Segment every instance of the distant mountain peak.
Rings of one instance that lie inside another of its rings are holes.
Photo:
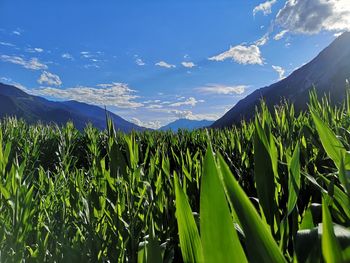
[[[171,130],[175,132],[179,130],[179,129],[183,129],[192,130],[201,128],[208,127],[213,124],[213,121],[205,120],[193,120],[182,118],[179,119],[174,121],[158,129],[161,130]]]

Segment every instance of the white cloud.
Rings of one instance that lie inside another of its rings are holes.
[[[11,43],[7,42],[0,42],[0,45],[12,47],[16,46],[15,45]]]
[[[2,61],[11,63],[15,64],[20,65],[27,69],[38,70],[47,69],[48,67],[37,59],[38,58],[31,58],[30,60],[26,60],[21,57],[17,56],[15,56],[1,55],[0,58]]]
[[[278,1],[276,0],[271,0],[260,4],[253,9],[253,13],[254,17],[258,12],[263,12],[263,13],[265,16],[269,14],[271,14],[272,10],[272,6]]]
[[[155,104],[153,103],[159,103],[162,101],[158,99],[154,100],[147,100],[142,102],[145,104],[153,104],[151,103]]]
[[[219,118],[220,117],[216,114],[195,114],[191,111],[187,110],[171,110],[167,112],[171,114],[173,114],[177,119],[181,119],[200,120],[215,120]]]
[[[20,36],[21,34],[21,32],[17,30],[13,30],[15,31],[12,31],[12,34]]]
[[[94,68],[100,68],[100,66],[95,63],[91,63],[89,64],[85,64],[84,67],[85,69]]]
[[[343,34],[345,32],[338,32],[334,34],[334,38],[335,36],[336,38]]]
[[[183,62],[181,63],[182,65],[183,66],[187,68],[192,68],[196,66],[193,62]]]
[[[249,86],[244,85],[230,86],[221,85],[217,84],[209,84],[205,86],[204,87],[196,88],[196,90],[202,93],[212,94],[227,95],[238,95],[243,94],[248,87]]]
[[[197,103],[204,102],[203,100],[197,100],[193,97],[189,97],[191,98],[186,99],[188,100],[176,102],[169,105],[169,106],[174,107],[178,107],[188,105],[188,106],[192,106],[192,107],[196,106]]]
[[[256,41],[255,44],[258,46],[262,46],[266,44],[268,42],[269,38],[269,34],[265,34],[265,35]]]
[[[152,121],[144,122],[135,117],[133,117],[132,119],[131,117],[131,122],[132,122],[139,126],[153,129],[157,129],[161,127],[161,122],[159,121]]]
[[[81,52],[80,53],[83,58],[91,58],[94,56],[88,51],[83,51]]]
[[[311,34],[316,34],[323,30],[328,31],[343,31],[350,30],[350,5],[349,0],[288,0],[283,8],[278,13],[276,17],[276,24],[287,30],[294,33]]]
[[[137,58],[135,61],[136,64],[140,66],[144,66],[145,64],[145,63],[141,58]]]
[[[44,49],[40,48],[27,48],[24,50],[30,53],[40,53],[44,51]]]
[[[158,62],[154,65],[167,68],[175,68],[176,66],[172,64],[169,64],[164,61],[159,61],[161,62]]]
[[[180,96],[175,96],[177,100],[173,101],[168,101],[170,100],[163,101],[158,99],[154,100],[146,100],[142,102],[145,106],[146,109],[150,109],[156,111],[166,112],[170,109],[176,107],[189,106],[193,107],[197,105],[198,103],[202,103],[205,101],[203,100],[198,100],[193,97],[190,97],[186,99],[186,97]]]
[[[279,66],[272,65],[272,68],[279,74],[279,78],[280,80],[284,78],[285,71],[286,70]]]
[[[59,77],[59,76],[49,72],[45,71],[43,71],[43,72],[38,80],[38,83],[44,85],[55,86],[59,86],[63,83],[62,82]]]
[[[70,60],[74,60],[73,56],[71,54],[67,53],[63,53],[61,56],[62,58]]]
[[[218,61],[223,61],[227,59],[231,59],[240,64],[257,64],[261,65],[263,64],[263,60],[259,47],[256,45],[252,45],[246,46],[242,44],[243,45],[238,45],[230,48],[229,50],[224,52],[220,54],[209,58],[209,60]]]
[[[288,33],[288,30],[282,30],[282,31],[278,33],[274,36],[274,40],[278,41],[279,40],[283,38],[286,33]]]
[[[50,97],[58,99],[67,100],[74,100],[90,104],[96,105],[113,106],[121,108],[137,108],[143,106],[143,104],[135,101],[135,99],[140,97],[134,94],[136,91],[129,88],[127,84],[114,82],[109,84],[100,84],[95,87],[90,87],[78,86],[74,88],[61,89],[57,88],[47,87],[31,90],[31,93],[35,95]]]
[[[148,106],[145,108],[152,109],[159,109],[163,108],[163,106],[159,104],[152,104]]]

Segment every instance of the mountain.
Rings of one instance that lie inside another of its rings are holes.
[[[69,121],[72,121],[77,129],[82,130],[88,122],[100,129],[106,129],[106,111],[100,107],[74,101],[68,101],[60,102],[50,101],[40,97],[27,94],[27,93],[13,86],[0,83],[0,118],[8,116],[15,116],[23,119],[30,123],[35,123],[39,121],[46,123],[55,123],[59,125],[63,125]],[[107,111],[108,114],[114,122],[116,129],[126,132],[133,130],[144,130],[145,128],[136,125],[127,121],[111,112]]]
[[[346,79],[350,79],[350,32],[346,32],[336,39],[315,58],[310,62],[295,71],[288,77],[272,85],[257,90],[240,101],[222,117],[215,122],[211,127],[217,128],[230,126],[239,122],[243,119],[248,120],[254,116],[255,108],[260,102],[262,98],[266,101],[267,105],[270,109],[275,105],[280,103],[284,98],[290,102],[294,103],[296,110],[302,110],[306,108],[309,96],[308,96],[310,89],[314,86],[318,95],[329,94],[333,103],[337,103],[343,100],[346,92]]]
[[[179,119],[166,125],[158,129],[163,131],[167,130],[171,130],[175,132],[179,130],[177,129],[183,129],[192,130],[200,128],[208,127],[213,124],[213,121],[203,120],[195,120],[183,119]]]

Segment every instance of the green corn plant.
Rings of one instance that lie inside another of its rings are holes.
[[[349,155],[350,143],[349,92],[344,97],[344,104],[332,105],[329,95],[318,99],[315,89],[310,94],[309,110],[299,111],[288,101],[282,100],[281,104],[268,108],[264,103],[258,108],[254,118],[224,129],[166,132],[152,131],[121,133],[107,116],[107,129],[101,132],[90,125],[79,132],[72,123],[63,126],[29,123],[15,118],[6,118],[0,121],[0,261],[59,262],[66,261],[89,262],[221,262],[235,261],[264,262],[291,262],[350,261],[349,239],[350,218]]]

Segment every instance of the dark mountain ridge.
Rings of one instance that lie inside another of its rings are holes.
[[[0,118],[12,116],[23,119],[29,123],[35,123],[39,121],[45,123],[55,123],[59,125],[63,125],[69,121],[73,122],[77,129],[82,130],[89,123],[100,129],[106,129],[106,111],[100,107],[75,101],[65,101],[61,102],[55,101],[50,101],[41,97],[28,94],[20,89],[10,85],[0,83]],[[115,124],[116,129],[126,132],[133,130],[146,130],[144,128],[127,121],[115,114],[107,110],[107,113]]]
[[[350,32],[345,32],[335,40],[315,58],[310,62],[296,70],[286,78],[267,87],[256,90],[252,93],[240,101],[222,117],[215,122],[211,127],[218,128],[230,126],[238,123],[243,119],[248,120],[254,116],[256,106],[260,105],[260,100],[264,99],[268,107],[272,109],[274,105],[278,104],[285,99],[294,104],[295,108],[299,111],[306,108],[308,100],[308,94],[311,88],[315,87],[316,91],[319,95],[325,94],[330,95],[333,103],[338,103],[344,99],[346,87],[346,80],[350,78]]]

